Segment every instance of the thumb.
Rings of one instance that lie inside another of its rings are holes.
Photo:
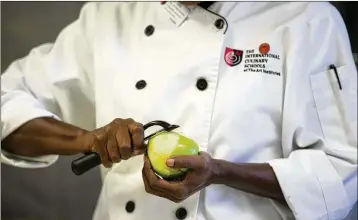
[[[196,155],[192,155],[188,156],[176,156],[171,158],[166,161],[167,166],[173,168],[186,168],[193,169],[197,168],[200,164],[200,156]]]

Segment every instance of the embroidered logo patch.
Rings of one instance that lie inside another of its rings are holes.
[[[274,51],[269,52],[270,50],[270,45],[265,43],[261,44],[258,51],[254,49],[249,50],[245,50],[244,63],[243,73],[244,72],[254,72],[280,76],[281,74],[281,70],[280,72],[281,66],[280,58],[279,54],[276,54],[272,52]]]
[[[238,50],[226,47],[225,52],[224,59],[227,65],[231,66],[231,67],[239,65],[242,61],[243,57],[243,52],[242,50]]]

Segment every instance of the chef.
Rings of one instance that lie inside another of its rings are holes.
[[[95,152],[101,156],[103,185],[94,216],[94,220],[222,220],[277,220],[281,219],[318,220],[336,220],[345,218],[357,199],[357,75],[345,26],[338,12],[329,3],[301,2],[122,2],[92,3],[85,4],[78,19],[63,30],[53,44],[45,44],[35,48],[25,57],[13,62],[1,77],[1,124],[2,146],[1,161],[17,167],[32,168],[49,166],[61,155]],[[182,156],[168,159],[167,166],[190,168],[185,179],[179,182],[170,182],[157,178],[151,168],[147,156],[142,156],[145,148],[143,124],[155,120],[161,120],[180,125],[179,131],[195,140],[200,146],[200,154],[196,156]]]

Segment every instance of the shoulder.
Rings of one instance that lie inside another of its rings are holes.
[[[112,30],[126,27],[146,15],[151,14],[152,11],[155,10],[156,2],[87,2],[83,7],[81,11],[81,16],[85,18],[89,22],[94,24],[89,24],[97,28],[102,29],[104,28],[108,30],[108,28]]]
[[[326,35],[331,35],[340,36],[344,41],[349,42],[348,32],[344,21],[340,13],[336,8],[336,7],[331,4],[327,2],[310,2],[305,12],[305,16],[307,25],[312,32],[316,36],[320,38]]]
[[[113,15],[114,13],[117,15],[123,15],[130,16],[136,12],[144,12],[144,10],[149,10],[151,5],[153,5],[153,3],[149,2],[87,2],[89,3],[85,3],[81,11],[81,13],[89,14],[95,16],[100,16],[100,17]]]
[[[307,8],[305,11],[306,16],[308,22],[327,21],[342,24],[343,20],[341,15],[339,11],[330,3],[326,2],[309,2]]]
[[[302,22],[306,21],[308,22],[325,19],[329,19],[338,21],[342,20],[341,16],[337,9],[330,3],[326,2],[236,2],[234,3],[226,2],[221,4],[223,4],[223,8],[229,8],[223,11],[229,11],[228,16],[234,20],[234,21],[247,20],[247,18],[261,18],[267,21],[272,21],[281,23],[285,21],[291,21],[296,20]]]

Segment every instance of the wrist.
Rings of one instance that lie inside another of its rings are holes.
[[[83,153],[83,154],[92,152],[91,149],[91,143],[89,136],[91,135],[89,131],[84,130],[80,129],[76,134],[74,147],[77,152],[78,150],[78,153]]]
[[[223,174],[222,160],[214,159],[212,159],[212,179],[211,184],[220,184],[222,182]]]

